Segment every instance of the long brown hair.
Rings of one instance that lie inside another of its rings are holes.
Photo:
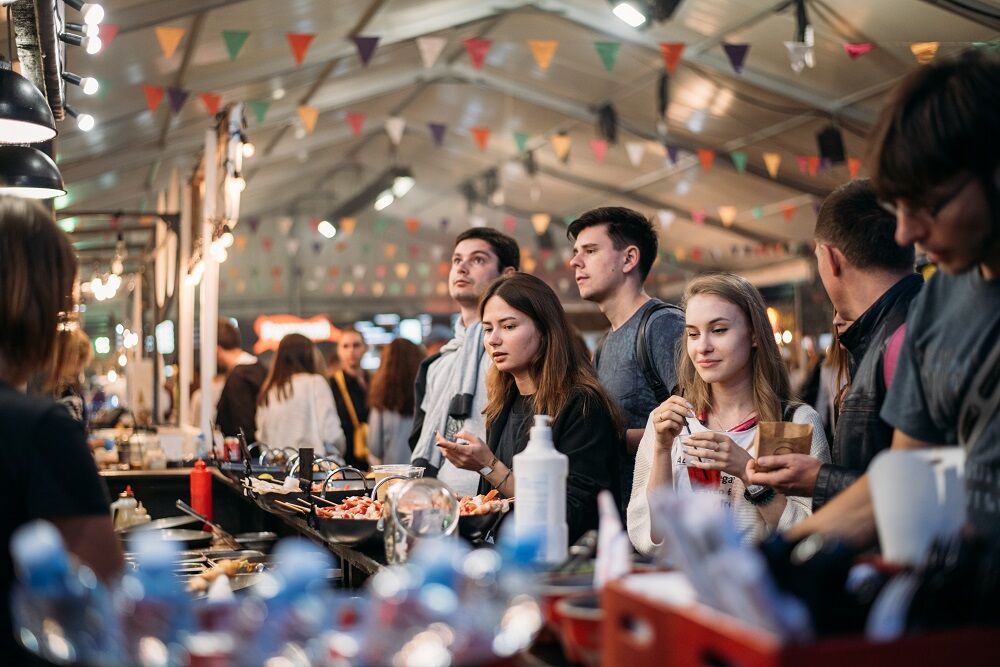
[[[369,404],[371,408],[394,412],[406,416],[413,415],[415,398],[414,387],[417,372],[424,355],[420,347],[403,338],[396,338],[383,351],[380,367],[372,379],[369,397]]]
[[[744,278],[730,273],[718,273],[701,276],[692,280],[687,286],[684,296],[684,308],[695,295],[715,295],[738,307],[747,321],[752,339],[756,346],[751,348],[750,359],[752,378],[753,401],[758,421],[781,421],[782,406],[791,400],[792,396],[788,374],[772,332],[766,312],[766,305],[759,291]],[[678,355],[677,377],[681,392],[693,405],[696,413],[712,411],[712,388],[700,376],[685,348]]]
[[[286,335],[282,338],[277,349],[271,368],[259,392],[257,403],[261,406],[268,406],[268,393],[274,387],[277,400],[284,400],[293,396],[292,376],[299,373],[317,374],[322,375],[322,370],[318,362],[320,358],[313,342],[303,335],[294,333]]]
[[[597,397],[615,422],[617,433],[621,419],[618,411],[598,379],[588,355],[574,341],[574,333],[556,294],[545,282],[529,274],[517,272],[499,277],[487,289],[480,300],[479,314],[482,319],[486,303],[493,297],[499,297],[511,307],[529,317],[539,331],[541,339],[537,356],[530,370],[538,389],[532,398],[535,413],[550,415],[554,420],[566,404],[573,391],[582,390]],[[499,416],[510,397],[516,390],[513,374],[498,371],[495,366],[490,368],[487,380],[488,401],[484,411],[487,427]]]
[[[40,202],[12,197],[0,197],[0,372],[7,382],[20,383],[39,371],[45,372],[48,380],[57,380],[62,375],[71,332],[78,325],[73,319],[74,304],[73,287],[77,272],[77,261],[67,236],[56,225],[50,211]]]

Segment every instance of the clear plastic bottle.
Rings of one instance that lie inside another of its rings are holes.
[[[516,488],[515,533],[519,541],[535,536],[542,538],[537,559],[547,563],[560,563],[566,559],[568,546],[568,526],[566,518],[566,489],[568,473],[568,457],[554,448],[550,424],[551,418],[546,415],[535,415],[528,442],[524,450],[513,457],[513,472]]]

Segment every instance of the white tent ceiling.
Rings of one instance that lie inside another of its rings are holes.
[[[671,21],[638,31],[615,19],[606,0],[107,0],[105,22],[121,27],[114,41],[95,58],[69,49],[67,69],[99,78],[103,94],[86,99],[71,87],[68,102],[97,118],[97,128],[86,134],[64,121],[57,144],[58,161],[71,195],[58,205],[66,211],[94,209],[153,210],[174,169],[184,178],[192,172],[211,119],[196,95],[216,92],[225,104],[259,99],[272,102],[262,123],[248,110],[248,135],[258,149],[246,167],[247,183],[237,235],[246,237],[221,270],[223,312],[331,312],[448,307],[440,295],[438,264],[452,237],[476,216],[503,230],[516,218],[514,234],[568,303],[577,297],[564,268],[564,218],[601,205],[625,204],[651,215],[669,209],[676,217],[661,241],[669,256],[658,262],[653,285],[675,283],[694,271],[717,268],[751,271],[793,260],[804,253],[814,225],[814,202],[849,177],[845,164],[802,174],[796,157],[817,155],[816,132],[834,121],[841,127],[848,156],[864,157],[864,138],[886,93],[914,64],[910,42],[939,41],[941,56],[998,37],[998,20],[974,21],[946,8],[947,0],[807,0],[815,37],[816,67],[794,74],[784,42],[795,33],[794,6],[787,0],[683,0]],[[309,223],[325,216],[394,163],[412,168],[417,187],[380,214],[368,207],[358,212],[355,232],[326,242]],[[683,58],[670,82],[667,134],[658,135],[656,109],[661,42],[685,42]],[[502,205],[480,203],[470,212],[460,186],[496,167],[504,194]],[[619,117],[618,142],[599,163],[588,145],[597,135],[594,110],[613,103]],[[152,113],[147,109],[142,84],[182,88],[193,92],[180,113],[172,114],[166,100]],[[115,235],[77,234],[86,273],[94,260],[109,261],[106,249]],[[429,35],[445,37],[448,44],[434,68],[423,68],[414,38]],[[553,255],[542,254],[528,217],[537,211],[552,215]],[[558,39],[559,47],[547,72],[539,70],[525,41],[530,39]],[[176,55],[165,59],[154,35],[156,25],[186,29]],[[285,37],[290,32],[317,33],[302,66],[295,65]],[[461,41],[475,36],[494,42],[480,72],[474,69]],[[721,48],[722,42],[751,44],[744,71],[736,75]],[[349,37],[356,34],[381,37],[372,62],[363,66]],[[594,41],[621,41],[616,67],[608,73],[594,49]],[[238,58],[230,61],[221,35],[225,29],[251,32]],[[525,172],[513,136],[525,132],[539,171],[533,178]],[[406,119],[406,133],[394,155],[383,125],[391,115]],[[300,103],[320,110],[314,133],[297,138]],[[558,131],[573,138],[568,163],[557,159],[549,140]],[[854,61],[844,52],[844,42],[873,42],[876,49]],[[761,155],[767,151],[782,155],[778,177],[769,178]],[[646,141],[647,150],[639,166],[631,165],[624,146]],[[367,116],[362,134],[355,137],[344,117],[349,110]],[[701,147],[717,151],[713,167],[705,171],[693,151]],[[748,153],[747,173],[739,175],[728,155],[735,150]],[[427,123],[448,125],[443,146],[435,146]],[[487,148],[481,151],[470,131],[475,126],[491,130]],[[720,222],[719,206],[736,207],[736,222],[728,229]],[[682,149],[677,164],[663,156],[663,142]],[[286,239],[276,222],[285,215],[296,221]],[[106,224],[106,219],[80,218],[77,229]],[[965,4],[996,11],[997,4],[971,0]],[[410,234],[403,220],[420,219],[420,228]],[[246,223],[251,217],[261,220],[256,233]],[[699,210],[707,215],[703,225],[692,221]],[[290,258],[288,238],[300,242]]]

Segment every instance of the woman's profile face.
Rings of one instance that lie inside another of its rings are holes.
[[[541,335],[533,320],[526,314],[513,308],[499,296],[493,296],[486,302],[483,312],[484,345],[499,371],[516,374],[530,369],[533,361],[536,357],[541,346]]]
[[[699,294],[689,298],[685,312],[686,328],[685,332],[687,353],[701,378],[708,383],[731,381],[750,372],[750,358],[752,343],[749,325],[741,310],[734,304],[714,294]]]

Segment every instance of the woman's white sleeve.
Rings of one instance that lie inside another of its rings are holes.
[[[812,425],[813,431],[810,455],[824,463],[830,463],[830,452],[822,421],[818,413],[808,405],[802,405],[795,411],[792,422]],[[785,531],[811,515],[812,499],[808,497],[788,496],[785,508],[777,526],[777,531]]]
[[[659,543],[653,543],[651,536],[651,525],[647,489],[652,462],[653,450],[655,439],[655,432],[650,418],[647,423],[637,450],[634,469],[631,494],[627,510],[626,523],[629,537],[636,550],[645,555],[651,554],[659,548]]]

